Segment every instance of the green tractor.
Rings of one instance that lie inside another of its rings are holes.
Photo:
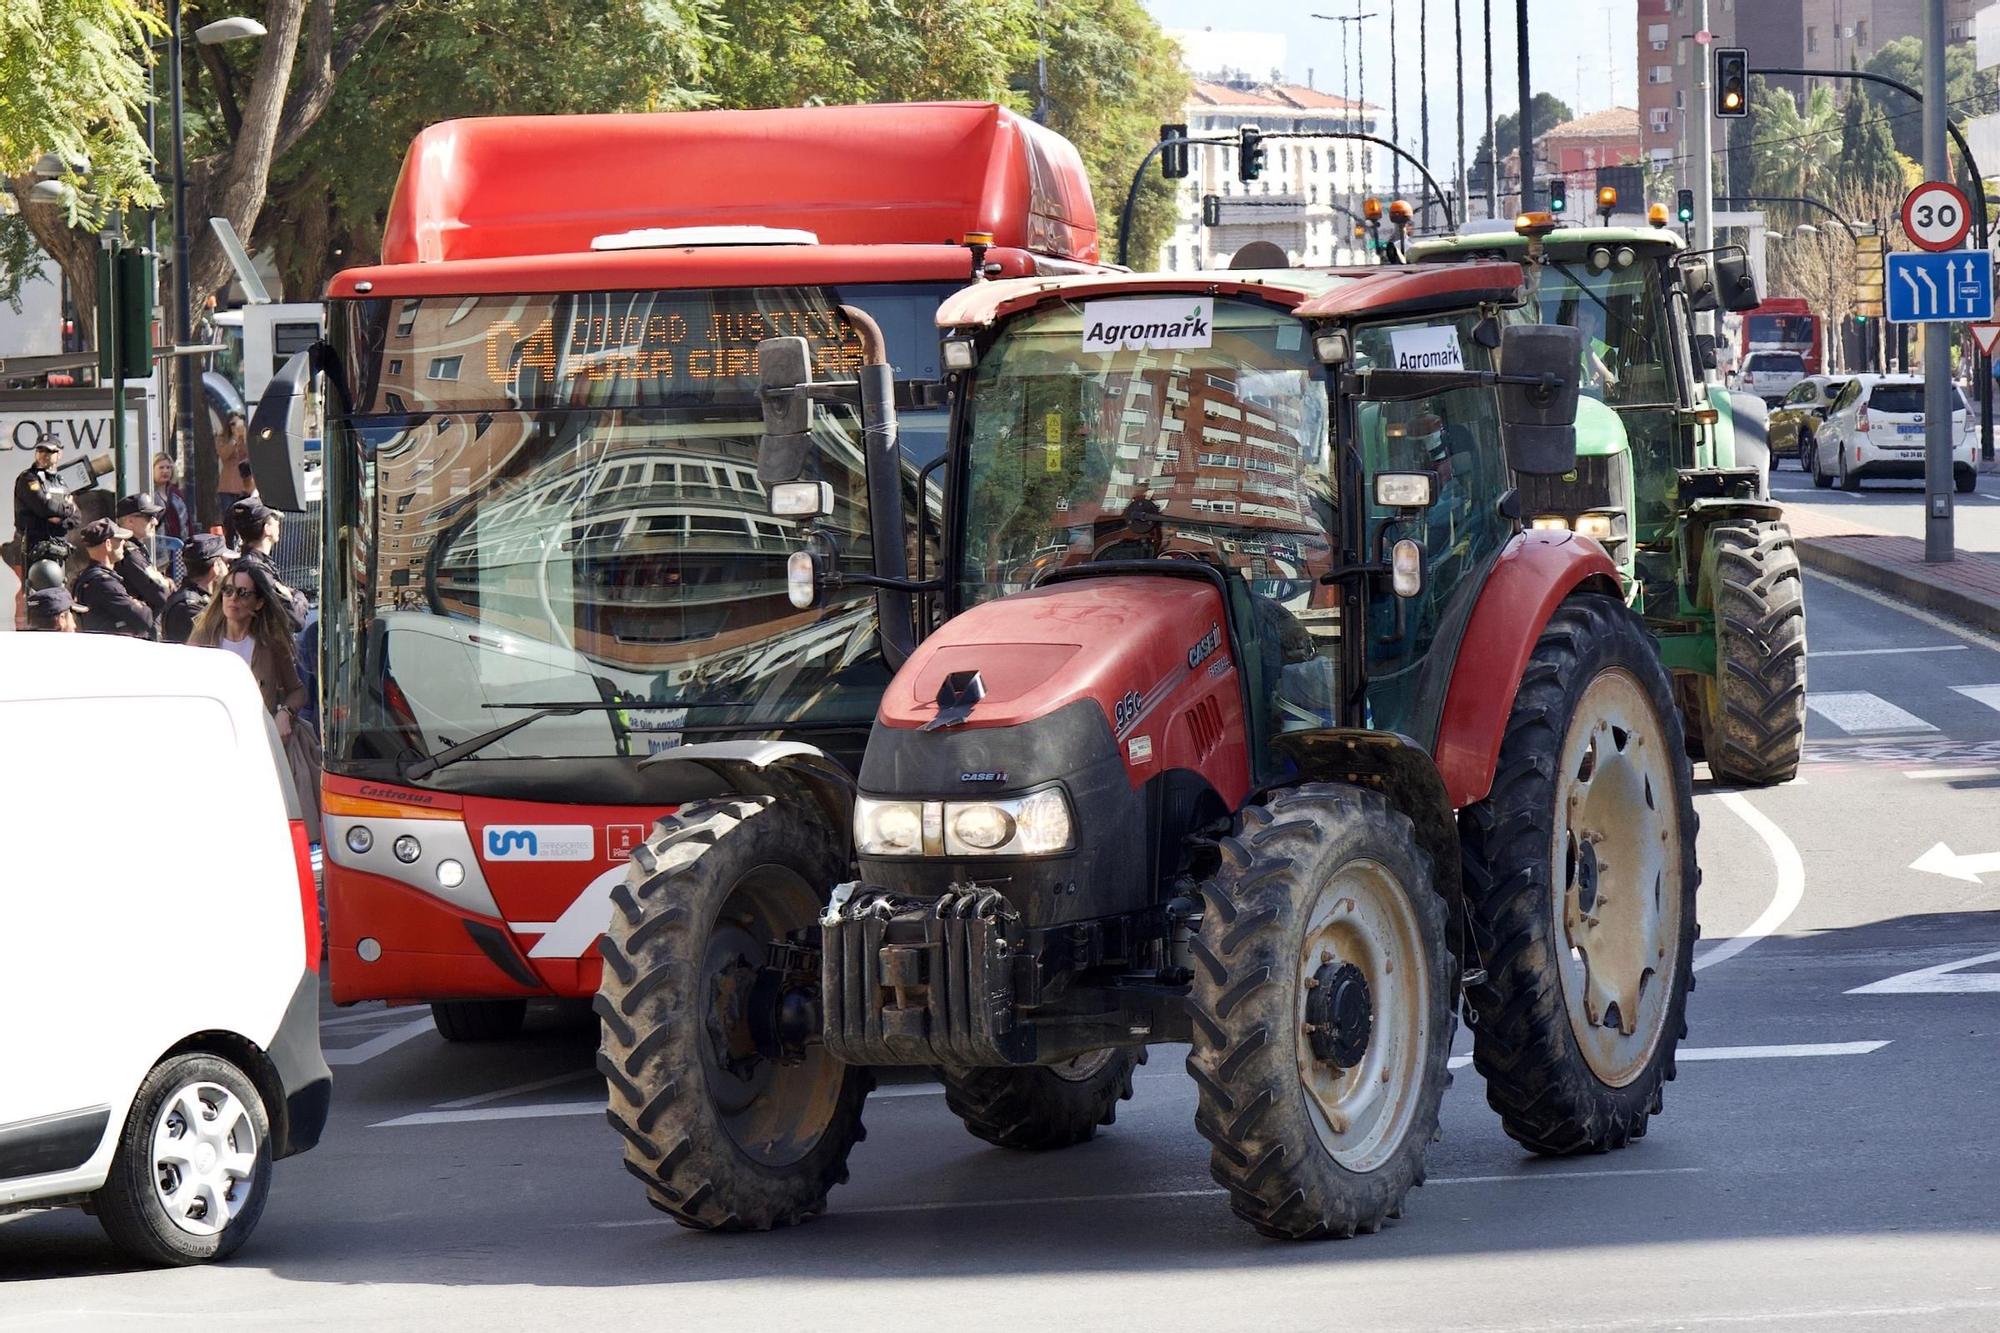
[[[1523,517],[1532,527],[1573,530],[1602,542],[1620,568],[1627,602],[1644,617],[1672,674],[1690,748],[1720,781],[1761,787],[1795,777],[1805,739],[1806,645],[1802,575],[1790,531],[1769,495],[1764,406],[1749,395],[1732,394],[1713,380],[1714,343],[1695,329],[1698,311],[1751,309],[1759,299],[1740,248],[1694,253],[1665,228],[1563,226],[1550,214],[1529,214],[1514,223],[1411,243],[1412,263],[1509,259],[1524,265],[1533,294],[1526,314],[1584,331],[1585,341],[1577,468],[1563,477],[1518,478]]]

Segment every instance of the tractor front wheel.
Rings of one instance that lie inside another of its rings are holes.
[[[1716,648],[1716,674],[1704,683],[1702,728],[1705,756],[1716,780],[1750,786],[1774,785],[1794,778],[1803,753],[1806,709],[1806,635],[1802,574],[1790,528],[1780,521],[1721,522],[1709,529],[1704,574],[1713,604]]]
[[[625,1167],[645,1185],[650,1202],[682,1224],[700,1230],[762,1230],[797,1223],[820,1213],[833,1186],[846,1180],[848,1151],[862,1138],[861,1110],[873,1077],[830,1056],[813,1031],[775,1049],[770,1036],[782,1020],[814,1008],[809,988],[783,993],[801,978],[771,961],[803,941],[846,864],[836,836],[805,804],[761,797],[694,802],[660,822],[653,836],[636,851],[628,880],[613,890],[611,924],[601,943],[604,978],[593,1006],[602,1023],[598,1067],[609,1084],[608,1120],[625,1140]]]
[[[1375,1231],[1400,1212],[1409,1189],[1422,1183],[1427,1145],[1436,1136],[1451,1037],[1456,968],[1447,944],[1446,911],[1410,821],[1376,792],[1316,783],[1287,791],[1240,813],[1235,833],[1220,844],[1221,866],[1202,889],[1206,908],[1192,947],[1195,974],[1189,1003],[1194,1035],[1186,1065],[1198,1088],[1197,1128],[1212,1143],[1211,1174],[1228,1191],[1233,1211],[1266,1236],[1315,1240]]]
[[[1698,878],[1691,772],[1668,675],[1639,617],[1611,597],[1583,593],[1564,602],[1550,619],[1525,670],[1509,718],[1490,795],[1461,814],[1463,872],[1481,982],[1466,989],[1476,1065],[1507,1134],[1535,1152],[1550,1154],[1606,1151],[1642,1135],[1672,1075],[1691,982]]]
[[[1098,1126],[1113,1124],[1118,1102],[1132,1098],[1134,1069],[1145,1061],[1145,1049],[1107,1048],[1056,1065],[1015,1068],[942,1069],[941,1073],[948,1107],[975,1137],[1007,1149],[1043,1151],[1074,1146],[1092,1139]]]

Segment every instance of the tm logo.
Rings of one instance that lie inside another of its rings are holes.
[[[530,857],[538,855],[538,843],[535,833],[531,830],[510,829],[506,830],[490,829],[486,832],[489,855],[497,858],[506,856],[518,848]]]

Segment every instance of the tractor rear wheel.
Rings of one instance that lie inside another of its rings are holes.
[[[943,1069],[941,1073],[949,1109],[960,1118],[975,1137],[1004,1148],[1038,1151],[1066,1148],[1091,1140],[1098,1126],[1113,1124],[1118,1102],[1133,1097],[1133,1070],[1147,1058],[1143,1048],[1106,1048],[1057,1065],[1016,1068]]]
[[[1750,786],[1774,785],[1794,778],[1803,753],[1806,705],[1806,645],[1804,595],[1800,566],[1790,529],[1783,522],[1743,520],[1719,523],[1709,529],[1705,580],[1713,598],[1717,672],[1703,686],[1704,753],[1715,779]]]
[[[1425,1150],[1436,1135],[1452,1030],[1456,967],[1448,947],[1447,914],[1409,820],[1377,793],[1330,783],[1291,789],[1240,813],[1234,835],[1221,840],[1221,867],[1202,888],[1206,908],[1192,947],[1195,973],[1189,1003],[1194,1035],[1186,1065],[1198,1088],[1197,1128],[1212,1143],[1211,1174],[1228,1190],[1233,1211],[1266,1236],[1313,1240],[1375,1231],[1400,1212],[1409,1189],[1423,1182]]]
[[[773,944],[804,935],[847,867],[837,837],[806,805],[761,797],[694,802],[659,822],[652,837],[636,851],[629,878],[611,892],[614,911],[601,947],[604,979],[593,1005],[602,1023],[598,1067],[609,1084],[608,1120],[625,1140],[625,1167],[645,1185],[650,1202],[687,1227],[705,1230],[762,1230],[796,1223],[821,1213],[831,1187],[846,1180],[848,1151],[862,1138],[861,1106],[874,1081],[866,1070],[836,1061],[816,1040],[787,1055],[769,1050],[772,1022],[758,1023],[756,1007],[777,1008],[763,973]]]
[[[1466,989],[1476,1065],[1507,1134],[1535,1152],[1550,1154],[1606,1151],[1643,1135],[1674,1066],[1691,984],[1698,880],[1691,773],[1668,674],[1640,619],[1612,597],[1583,593],[1563,602],[1545,628],[1518,687],[1489,796],[1461,813],[1463,872],[1481,982]]]

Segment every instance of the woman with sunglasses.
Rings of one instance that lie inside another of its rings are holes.
[[[223,579],[218,594],[199,614],[188,642],[193,645],[219,647],[236,653],[249,665],[282,738],[289,738],[305,695],[295,663],[292,634],[276,591],[261,568],[249,562],[238,562]]]

